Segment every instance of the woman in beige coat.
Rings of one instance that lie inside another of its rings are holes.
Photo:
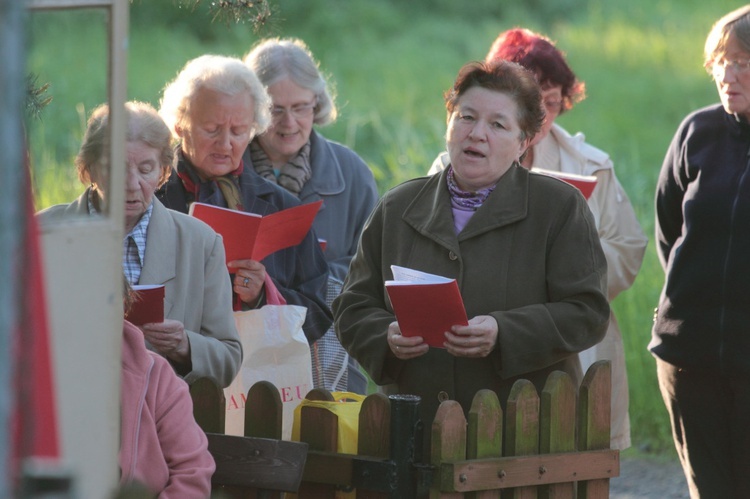
[[[204,223],[194,218],[167,209],[153,196],[155,190],[169,177],[173,152],[170,131],[154,109],[146,103],[128,102],[125,107],[128,124],[126,134],[125,227],[123,269],[130,284],[165,284],[164,321],[139,326],[150,348],[167,358],[177,373],[190,383],[201,377],[210,377],[222,386],[228,386],[238,372],[243,355],[232,313],[231,284],[225,265],[225,252],[221,237]],[[103,104],[92,113],[77,160],[79,178],[88,188],[77,200],[69,204],[50,207],[40,214],[46,221],[75,216],[94,216],[102,212],[107,198],[107,171],[101,167],[107,156],[106,146],[108,107]]]
[[[521,164],[527,168],[542,169],[596,177],[597,184],[588,202],[595,220],[599,237],[607,262],[607,294],[610,301],[632,286],[640,269],[648,241],[638,221],[628,197],[617,178],[609,155],[587,143],[582,133],[572,135],[555,123],[555,119],[584,97],[584,86],[569,67],[562,52],[546,37],[525,29],[515,28],[499,34],[485,60],[503,59],[518,63],[535,73],[541,85],[547,118]],[[611,360],[612,373],[611,448],[622,449],[630,447],[629,392],[623,341],[615,315],[611,314],[608,330],[603,341],[579,354],[584,372],[597,360]],[[445,153],[433,166],[433,170],[441,169],[440,164],[449,162]]]
[[[515,63],[501,62],[495,64],[473,63],[464,66],[445,100],[448,113],[447,145],[451,165],[438,175],[411,180],[393,189],[383,197],[368,220],[342,292],[333,305],[337,333],[343,345],[380,385],[395,383],[399,393],[420,395],[420,417],[428,430],[441,400],[456,399],[467,412],[477,390],[494,389],[504,407],[512,384],[519,378],[530,379],[540,390],[550,372],[561,369],[580,381],[579,352],[602,340],[610,314],[606,293],[606,265],[590,210],[578,190],[556,179],[528,172],[518,163],[543,121],[540,90],[532,75]],[[384,289],[384,281],[392,278],[391,264],[457,279],[470,323],[444,332],[443,348],[430,348],[421,337],[403,336]]]

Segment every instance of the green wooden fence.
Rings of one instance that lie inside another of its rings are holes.
[[[207,434],[217,465],[215,488],[229,497],[281,497],[281,491],[296,491],[299,498],[449,498],[458,497],[481,498],[563,498],[596,499],[609,497],[609,479],[619,475],[619,451],[609,449],[611,372],[608,360],[592,365],[579,388],[562,372],[551,373],[540,395],[529,381],[519,379],[513,387],[504,411],[495,393],[486,389],[477,393],[467,416],[455,400],[441,403],[431,428],[431,454],[422,463],[415,458],[422,426],[417,416],[419,397],[372,394],[363,401],[360,409],[357,454],[338,453],[338,417],[328,410],[304,406],[300,420],[300,439],[303,443],[281,441],[281,403],[278,391],[271,383],[256,383],[248,393],[245,414],[245,437],[222,436],[225,406],[222,391],[207,379],[191,385],[196,419]],[[334,400],[328,391],[315,389],[306,396],[312,400]]]

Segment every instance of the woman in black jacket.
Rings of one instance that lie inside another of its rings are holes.
[[[667,152],[659,178],[656,195],[656,234],[659,258],[667,276],[655,316],[650,350],[656,358],[660,389],[671,418],[674,441],[688,481],[691,497],[750,498],[750,388],[750,155],[750,4],[728,14],[715,23],[705,43],[705,66],[715,81],[722,103],[692,112],[679,127]]]

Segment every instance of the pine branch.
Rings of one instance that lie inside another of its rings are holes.
[[[26,87],[27,91],[26,102],[26,111],[30,117],[41,119],[41,112],[51,101],[53,97],[45,95],[45,94],[51,84],[47,83],[37,87],[38,76],[32,73],[27,75],[26,80]]]
[[[274,15],[274,10],[268,0],[210,0],[209,8],[212,15],[212,21],[219,21],[228,24],[234,23],[238,24],[247,22],[253,25],[254,30],[258,31],[264,28],[268,28]],[[194,8],[203,0],[178,0],[180,4]]]

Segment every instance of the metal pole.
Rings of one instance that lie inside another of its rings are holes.
[[[394,477],[395,488],[389,496],[393,499],[397,498],[410,499],[416,497],[417,485],[413,466],[415,461],[415,457],[421,454],[421,440],[422,427],[418,412],[419,408],[420,397],[412,395],[389,395],[391,406],[391,459],[395,464]]]
[[[0,169],[4,192],[0,199],[0,275],[3,283],[0,287],[0,471],[0,497],[11,497],[12,481],[10,474],[11,438],[10,419],[13,408],[12,388],[14,363],[12,354],[12,336],[16,325],[20,290],[20,277],[18,270],[22,250],[20,246],[25,225],[25,204],[23,146],[23,108],[25,87],[24,14],[24,3],[17,0],[0,0],[0,59],[4,69],[0,72],[0,149],[3,153]]]

